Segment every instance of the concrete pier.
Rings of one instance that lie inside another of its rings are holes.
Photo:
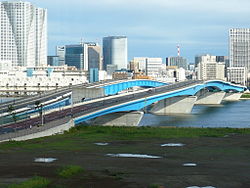
[[[138,126],[144,114],[142,111],[134,111],[130,112],[120,112],[109,114],[95,118],[95,119],[90,121],[90,124],[93,125],[111,126]]]
[[[226,93],[224,99],[222,100],[227,101],[236,101],[240,100],[240,99],[242,95],[242,93]]]
[[[73,88],[72,93],[72,97],[73,103],[76,103],[81,102],[86,98],[94,98],[101,97],[105,96],[104,88],[88,88],[80,87],[78,88]]]
[[[149,112],[157,115],[179,114],[186,114],[191,113],[193,107],[197,99],[197,97],[195,96],[177,96],[179,97],[174,97],[162,100],[155,104]]]
[[[201,95],[198,97],[196,102],[194,103],[197,105],[216,105],[221,104],[222,100],[223,100],[226,93],[224,92],[206,92],[202,95]]]

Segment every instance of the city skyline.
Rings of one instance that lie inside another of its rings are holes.
[[[137,1],[111,0],[94,1],[92,2],[76,0],[68,1],[60,1],[56,0],[52,2],[48,0],[41,1],[35,0],[29,0],[37,6],[49,9],[48,10],[49,55],[55,55],[55,46],[80,42],[82,37],[85,41],[101,42],[102,38],[106,36],[117,35],[124,35],[128,37],[128,59],[130,60],[134,57],[146,56],[147,57],[158,57],[177,56],[177,50],[176,46],[180,43],[181,51],[181,55],[187,58],[189,62],[194,62],[195,55],[207,53],[215,55],[228,55],[228,33],[230,28],[236,28],[249,27],[247,18],[250,14],[248,9],[250,2],[243,0],[237,1],[233,0],[229,2],[224,0],[219,1],[213,0],[209,1],[197,0],[192,0],[187,2],[183,0],[171,1],[166,2],[162,0],[152,1],[148,0],[141,2]]]

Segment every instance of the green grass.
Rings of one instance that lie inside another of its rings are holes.
[[[22,152],[25,150],[31,151],[36,149],[53,150],[63,150],[72,151],[84,149],[88,150],[92,148],[86,145],[87,143],[102,142],[106,142],[124,140],[142,140],[157,139],[180,138],[187,138],[210,137],[222,137],[226,135],[234,133],[239,134],[250,134],[250,129],[224,128],[178,128],[156,127],[113,127],[91,126],[79,126],[69,130],[69,131],[62,135],[57,135],[49,137],[36,139],[27,141],[18,142],[14,141],[2,143],[0,143],[0,152],[11,151],[18,151]]]
[[[246,93],[242,95],[241,98],[250,98],[250,93]]]
[[[69,166],[62,167],[62,168],[58,170],[58,175],[63,178],[70,178],[74,176],[79,174],[80,173],[84,171],[82,167],[73,165],[69,165]]]
[[[51,183],[50,182],[48,179],[41,177],[35,176],[37,177],[34,177],[31,179],[24,182],[20,184],[14,184],[7,187],[9,188],[44,188],[49,187],[47,186]]]

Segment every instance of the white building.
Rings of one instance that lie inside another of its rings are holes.
[[[133,62],[137,64],[138,65],[137,69],[139,70],[137,71],[144,72],[145,74],[146,70],[146,60],[149,58],[145,57],[134,57]]]
[[[239,84],[246,85],[247,83],[247,79],[248,75],[247,71],[248,72],[246,67],[228,67],[227,70],[227,81]]]
[[[199,57],[199,61],[197,65],[197,78],[200,80],[215,80],[213,79],[225,80],[225,63],[216,61],[216,56],[212,56],[208,54],[207,54]]]
[[[15,1],[4,1],[0,3],[0,37],[0,64],[6,64],[4,63],[12,64],[12,66],[38,66],[47,64],[47,9],[38,8],[33,5],[29,2]]]
[[[146,61],[146,75],[153,78],[156,78],[161,76],[161,71],[163,67],[163,65],[162,58],[147,58]]]
[[[14,70],[6,71],[8,70],[2,71],[0,71],[0,88],[13,87],[36,87],[38,86],[42,88],[46,87],[50,89],[52,89],[58,87],[74,85],[88,82],[87,77],[88,79],[88,72],[84,71],[79,71],[74,68],[66,66],[46,66],[48,67],[41,66],[38,66],[34,67],[15,67]]]
[[[250,72],[250,28],[235,28],[229,30],[229,47],[230,47],[229,51],[230,57],[230,67],[246,67]]]

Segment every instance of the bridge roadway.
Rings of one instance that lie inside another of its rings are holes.
[[[63,87],[48,91],[44,93],[35,95],[34,96],[22,97],[22,98],[11,101],[10,101],[3,103],[0,104],[0,112],[2,113],[8,111],[8,107],[11,105],[14,105],[15,109],[23,108],[28,106],[29,105],[34,105],[35,102],[39,100],[41,103],[50,100],[68,93],[72,91],[72,88],[83,87],[93,87],[98,86],[100,85],[114,82],[114,80],[108,80],[104,82],[87,83],[85,84],[80,84],[72,86]]]
[[[54,111],[50,113],[43,116],[43,120],[44,124],[69,116],[74,119],[83,115],[90,114],[94,112],[102,109],[107,108],[124,103],[135,100],[142,99],[159,94],[168,92],[184,88],[197,84],[204,83],[201,81],[185,81],[187,82],[182,82],[172,85],[168,85],[159,87],[152,89],[147,89],[135,92],[124,94],[100,98],[95,100],[89,101],[74,105],[73,107],[66,107],[63,109],[58,111]],[[42,124],[42,119],[40,116],[34,118],[6,125],[0,127],[0,135],[7,132],[11,132],[23,129],[25,129]]]
[[[124,80],[109,80],[91,83],[81,84],[71,86],[63,87],[48,91],[44,93],[35,95],[33,96],[25,97],[11,101],[3,103],[0,104],[0,113],[4,113],[8,112],[8,107],[11,105],[13,105],[15,109],[26,108],[27,106],[31,106],[35,104],[36,101],[40,101],[40,103],[42,103],[53,99],[59,96],[62,96],[70,92],[75,88],[81,87],[90,88],[95,88],[104,87],[110,85],[117,84],[128,81],[137,81],[135,80],[128,80],[122,79]]]

